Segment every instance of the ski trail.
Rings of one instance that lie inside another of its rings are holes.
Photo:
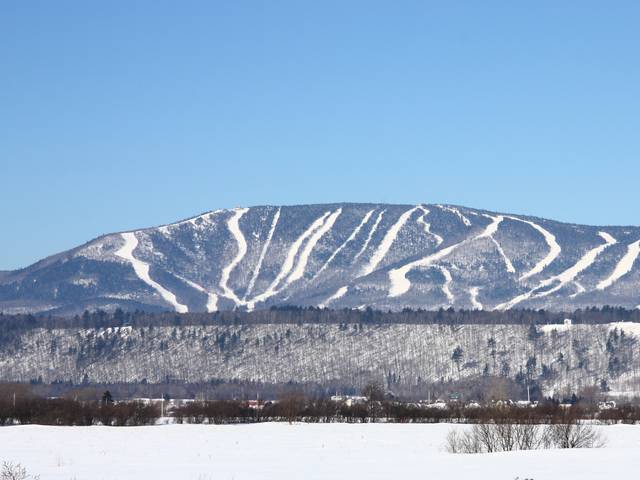
[[[354,240],[364,226],[368,222],[372,215],[375,210],[375,208],[366,213],[359,225],[358,225],[347,239],[338,247],[324,264],[312,278],[311,281],[315,280],[328,266],[338,254],[341,251],[345,248],[348,243]]]
[[[362,247],[359,251],[354,257],[354,261],[361,256],[368,246],[373,236],[379,225],[386,210],[382,210],[379,214],[370,231],[367,238]]]
[[[592,249],[580,258],[574,265],[563,272],[542,282],[540,286],[544,287],[549,286],[556,281],[559,283],[553,288],[540,294],[539,296],[546,296],[558,290],[568,283],[572,282],[579,274],[595,262],[596,258],[607,248],[617,243],[616,239],[606,232],[601,231],[597,234],[606,242]]]
[[[292,244],[282,265],[279,273],[266,290],[262,293],[254,297],[247,303],[250,309],[257,303],[265,300],[275,295],[280,291],[277,288],[281,282],[291,271],[294,266],[295,259],[304,241],[323,225],[326,218],[332,213],[328,211],[312,223]]]
[[[443,292],[446,296],[449,302],[449,304],[453,304],[455,302],[455,298],[453,294],[450,289],[452,281],[452,276],[448,269],[444,267],[437,265],[433,267],[437,269],[445,276],[445,281],[441,288]]]
[[[504,220],[504,217],[500,215],[496,217],[486,214],[481,214],[484,216],[492,220],[491,229],[484,232],[480,237],[487,237],[491,239],[503,260],[505,264],[506,268],[509,273],[515,273],[515,269],[511,261],[507,256],[498,241],[494,238],[494,234],[496,233],[500,223]]]
[[[242,302],[231,288],[228,287],[228,281],[231,273],[244,257],[247,251],[247,245],[246,240],[239,226],[239,222],[242,217],[248,210],[248,208],[240,208],[235,210],[234,215],[228,220],[227,225],[229,230],[235,239],[237,244],[238,250],[235,256],[232,260],[222,271],[219,284],[224,293],[224,295],[232,300],[237,304],[241,304]]]
[[[436,242],[436,247],[443,243],[443,238],[439,235],[431,231],[431,224],[426,222],[425,218],[430,212],[428,209],[422,206],[418,206],[424,213],[417,220],[418,223],[422,225],[426,234],[435,238]]]
[[[281,208],[278,208],[274,215],[268,235],[260,255],[255,269],[251,278],[244,296],[245,301],[251,292],[259,275],[263,262],[270,244],[278,222],[280,216]]]
[[[359,275],[360,277],[365,276],[373,272],[386,255],[390,249],[399,232],[410,217],[419,207],[415,207],[404,212],[386,233],[382,241],[370,259],[369,264],[363,268]]]
[[[549,248],[548,254],[529,271],[523,274],[519,279],[521,281],[541,272],[550,264],[554,261],[561,252],[561,247],[557,242],[555,236],[547,230],[534,222],[511,216],[504,216],[509,219],[522,222],[528,224],[542,234]]]
[[[212,223],[214,218],[216,214],[223,212],[223,210],[219,209],[218,210],[207,212],[203,214],[180,221],[173,223],[164,225],[157,227],[158,231],[165,235],[170,234],[172,228],[181,226],[182,225],[190,224],[195,227],[199,228],[203,228],[208,223]],[[199,225],[198,220],[203,220]]]
[[[498,226],[501,221],[501,217],[495,217],[491,224],[488,225],[482,233],[474,237],[466,239],[458,243],[451,245],[432,254],[404,265],[403,266],[389,271],[389,277],[391,284],[388,297],[397,297],[407,292],[411,288],[411,283],[406,277],[409,271],[415,268],[426,267],[433,265],[437,261],[448,255],[459,247],[480,238],[489,237],[495,232]]]
[[[474,310],[483,310],[483,305],[478,300],[479,291],[479,287],[471,287],[469,290],[472,306]]]
[[[329,232],[342,212],[342,208],[340,208],[332,213],[318,230],[316,230],[309,240],[301,253],[295,269],[291,273],[285,283],[285,286],[303,277],[305,272],[309,257],[317,243],[325,234]]]
[[[470,220],[457,209],[458,208],[447,206],[441,205],[437,205],[441,210],[446,211],[447,211],[454,214],[462,221],[464,225],[468,227],[472,224]]]
[[[586,253],[572,266],[559,274],[548,278],[542,281],[534,288],[524,293],[505,303],[496,306],[495,309],[502,310],[510,308],[525,300],[532,298],[539,298],[547,296],[559,290],[567,284],[573,282],[577,276],[595,262],[596,258],[607,248],[617,243],[616,239],[606,232],[601,231],[597,233],[606,242],[590,250]],[[539,292],[541,288],[553,286],[552,288]]]
[[[576,287],[577,291],[569,296],[570,298],[574,298],[582,293],[583,293],[586,291],[585,287],[581,285],[578,281],[573,281],[573,283]]]
[[[188,312],[188,307],[178,302],[176,295],[165,288],[151,278],[149,272],[150,268],[149,264],[134,257],[133,252],[138,245],[138,240],[133,232],[126,232],[120,234],[124,242],[123,246],[114,253],[116,255],[130,262],[138,278],[151,287],[166,301],[172,305],[177,312],[182,313]]]
[[[627,274],[632,270],[634,263],[640,254],[640,240],[638,240],[628,245],[627,251],[621,260],[617,264],[613,272],[609,277],[598,284],[596,288],[599,290],[603,290],[609,287],[622,277]]]
[[[328,298],[322,303],[317,306],[320,308],[324,308],[329,304],[334,301],[344,296],[348,292],[348,288],[347,286],[343,286],[338,289],[335,293]]]
[[[177,274],[174,274],[175,276],[183,281],[193,288],[207,295],[207,301],[206,308],[209,313],[217,311],[218,309],[217,305],[218,301],[218,296],[214,293],[209,291],[202,286]]]

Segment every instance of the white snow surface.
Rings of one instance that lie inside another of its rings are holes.
[[[332,302],[344,296],[348,291],[348,286],[345,286],[341,287],[324,302],[318,306],[321,308],[323,308],[327,306]]]
[[[617,240],[608,233],[601,231],[599,236],[604,239],[604,243],[588,251],[572,266],[559,274],[543,280],[534,288],[520,295],[509,301],[496,306],[495,308],[499,310],[511,308],[523,301],[532,298],[538,298],[546,296],[559,290],[567,284],[573,281],[580,273],[593,264],[598,256],[607,248],[617,243]],[[552,288],[536,293],[541,288],[548,287],[554,285]],[[577,289],[585,290],[579,283]]]
[[[318,271],[312,278],[312,281],[320,275],[328,266],[332,261],[346,246],[349,243],[355,239],[361,230],[371,217],[374,211],[375,210],[369,210],[365,215],[359,225],[355,228],[351,234],[332,254]]]
[[[640,254],[640,239],[628,245],[627,251],[620,261],[617,264],[611,275],[606,279],[602,281],[597,285],[597,289],[603,290],[609,287],[622,277],[627,274],[632,270],[634,263]]]
[[[458,208],[442,205],[437,205],[441,210],[447,211],[454,214],[462,221],[464,225],[468,227],[471,226],[471,221],[457,209]]]
[[[419,207],[415,207],[404,212],[392,226],[387,231],[381,242],[376,250],[373,254],[367,266],[364,267],[359,276],[365,276],[374,271],[387,254],[401,229],[411,216]]]
[[[449,270],[442,266],[436,265],[438,266],[434,266],[442,273],[445,278],[445,281],[441,287],[443,292],[446,296],[450,304],[453,304],[455,301],[455,297],[451,291],[450,287],[452,282],[452,276]]]
[[[238,208],[235,211],[233,216],[228,220],[227,225],[229,230],[235,239],[237,246],[237,252],[235,256],[227,266],[223,268],[219,284],[224,293],[225,296],[231,299],[237,304],[241,304],[242,302],[232,289],[228,286],[228,282],[230,275],[233,270],[243,259],[247,251],[247,243],[243,233],[239,226],[239,222],[242,217],[248,210],[248,208]]]
[[[542,479],[582,480],[631,479],[640,468],[640,429],[632,424],[596,427],[607,439],[606,447],[597,449],[543,450],[468,455],[447,453],[443,448],[448,431],[468,429],[469,425],[433,424],[306,424],[266,423],[247,425],[167,425],[147,427],[75,427],[21,426],[0,428],[1,460],[21,463],[33,475],[40,475],[43,480],[176,480],[212,480],[223,479],[246,480],[325,480],[362,479],[377,480],[426,478],[487,480]]]
[[[480,303],[478,299],[479,291],[479,287],[472,287],[469,289],[470,297],[473,309],[478,310],[483,310],[483,306],[481,302]]]
[[[249,283],[244,297],[247,298],[250,294],[260,273],[263,262],[272,239],[280,217],[281,208],[278,208],[276,211],[272,220],[271,226],[266,240]]]
[[[288,251],[285,259],[277,276],[269,286],[266,291],[254,297],[247,303],[250,309],[257,303],[265,300],[277,294],[282,289],[277,289],[282,280],[286,278],[294,267],[294,263],[299,251],[305,240],[323,225],[326,219],[332,212],[328,211],[317,219],[292,243]]]
[[[538,231],[542,234],[549,248],[548,254],[531,269],[520,277],[521,281],[541,272],[559,256],[561,252],[561,248],[553,234],[541,226],[531,221],[522,219],[514,216],[505,216],[505,218],[526,223]]]
[[[208,313],[214,312],[218,310],[218,295],[208,290],[201,285],[197,283],[183,277],[175,275],[193,288],[207,295],[207,300],[206,309]]]
[[[171,304],[177,312],[182,313],[188,312],[188,307],[178,302],[176,295],[168,290],[150,277],[149,271],[150,267],[147,263],[140,260],[134,257],[133,252],[138,245],[138,240],[134,232],[125,232],[120,234],[124,242],[123,246],[114,253],[116,255],[130,262],[138,278],[158,292],[164,300]]]
[[[490,225],[491,228],[486,230],[480,237],[488,237],[491,239],[502,258],[505,264],[507,271],[511,273],[515,273],[515,269],[511,261],[507,256],[499,242],[494,238],[494,234],[496,233],[500,223],[504,220],[504,216],[493,216],[486,214],[481,214],[484,216],[492,220],[492,222]]]
[[[406,264],[401,267],[389,271],[389,277],[391,284],[388,297],[396,297],[402,295],[408,291],[411,286],[411,282],[406,276],[410,271],[416,268],[427,267],[431,266],[436,262],[448,255],[459,247],[472,241],[486,237],[490,237],[496,230],[503,217],[493,217],[493,221],[485,229],[482,233],[474,237],[466,239],[458,243],[451,245],[423,258]]]
[[[364,251],[366,250],[370,243],[372,238],[378,227],[381,221],[386,210],[382,210],[378,215],[362,247],[354,257],[354,261],[361,256]]]
[[[436,242],[436,246],[439,246],[445,240],[441,236],[431,231],[431,223],[426,222],[425,218],[431,211],[423,206],[418,207],[424,212],[419,218],[418,216],[417,222],[422,225],[425,232],[428,236],[433,236]]]
[[[310,256],[317,243],[323,236],[329,232],[342,212],[342,208],[340,208],[329,215],[325,222],[312,235],[302,251],[299,258],[297,265],[288,278],[286,282],[287,285],[303,277],[306,271],[307,264]]]

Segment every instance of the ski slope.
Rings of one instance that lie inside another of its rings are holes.
[[[449,430],[469,428],[465,425],[436,424],[305,424],[268,423],[248,425],[167,425],[147,427],[61,427],[29,426],[0,428],[1,457],[3,461],[20,462],[31,475],[39,475],[44,480],[220,480],[337,480],[360,479],[375,480],[404,479],[543,480],[625,480],[634,478],[640,467],[640,429],[633,425],[597,427],[607,439],[606,447],[597,449],[543,450],[467,455],[447,453],[443,447]]]
[[[120,234],[124,243],[121,248],[116,251],[115,255],[122,258],[131,264],[138,278],[155,290],[163,299],[173,306],[176,311],[180,313],[184,313],[188,312],[188,307],[178,302],[176,295],[151,278],[149,273],[150,265],[134,257],[133,253],[138,245],[138,240],[134,232],[125,232]]]
[[[536,263],[532,269],[525,273],[520,278],[521,281],[526,279],[541,272],[559,256],[561,252],[561,248],[553,234],[538,224],[532,221],[526,220],[513,216],[506,216],[504,217],[516,221],[526,223],[536,230],[541,233],[549,248],[547,255],[543,259]]]
[[[419,207],[415,207],[404,212],[386,233],[382,241],[372,256],[367,266],[361,271],[360,276],[366,276],[373,272],[383,260],[393,244],[399,232],[415,211],[419,209]]]
[[[229,229],[235,240],[237,245],[237,252],[235,256],[227,266],[223,268],[220,281],[220,286],[225,296],[233,300],[237,305],[242,303],[239,298],[232,289],[228,287],[228,281],[231,273],[244,257],[247,251],[247,243],[243,233],[239,226],[239,222],[242,217],[249,210],[245,208],[240,209],[236,209],[233,216],[229,220],[227,224]]]
[[[602,281],[597,285],[597,289],[602,290],[608,288],[621,278],[632,270],[634,263],[640,254],[640,239],[628,245],[627,251],[620,261],[616,265],[614,270],[609,277]]]

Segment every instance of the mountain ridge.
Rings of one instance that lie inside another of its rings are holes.
[[[640,226],[596,226],[559,222],[539,217],[442,204],[409,205],[350,202],[283,206],[269,205],[212,210],[168,224],[101,235],[77,247],[49,256],[25,268],[0,274],[0,310],[9,313],[34,312],[73,313],[86,309],[142,308],[147,310],[206,311],[237,308],[250,309],[286,304],[358,308],[369,306],[382,309],[423,308],[533,308],[570,309],[609,304],[633,308],[640,306],[638,259],[640,252]]]

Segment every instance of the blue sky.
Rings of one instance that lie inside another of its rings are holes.
[[[463,2],[157,1],[69,2],[5,0],[0,3],[0,233],[0,270],[17,268],[105,233],[165,223],[216,208],[253,205],[354,201],[403,203],[442,202],[542,216],[583,224],[638,224],[638,181],[640,177],[640,3],[633,1]]]

